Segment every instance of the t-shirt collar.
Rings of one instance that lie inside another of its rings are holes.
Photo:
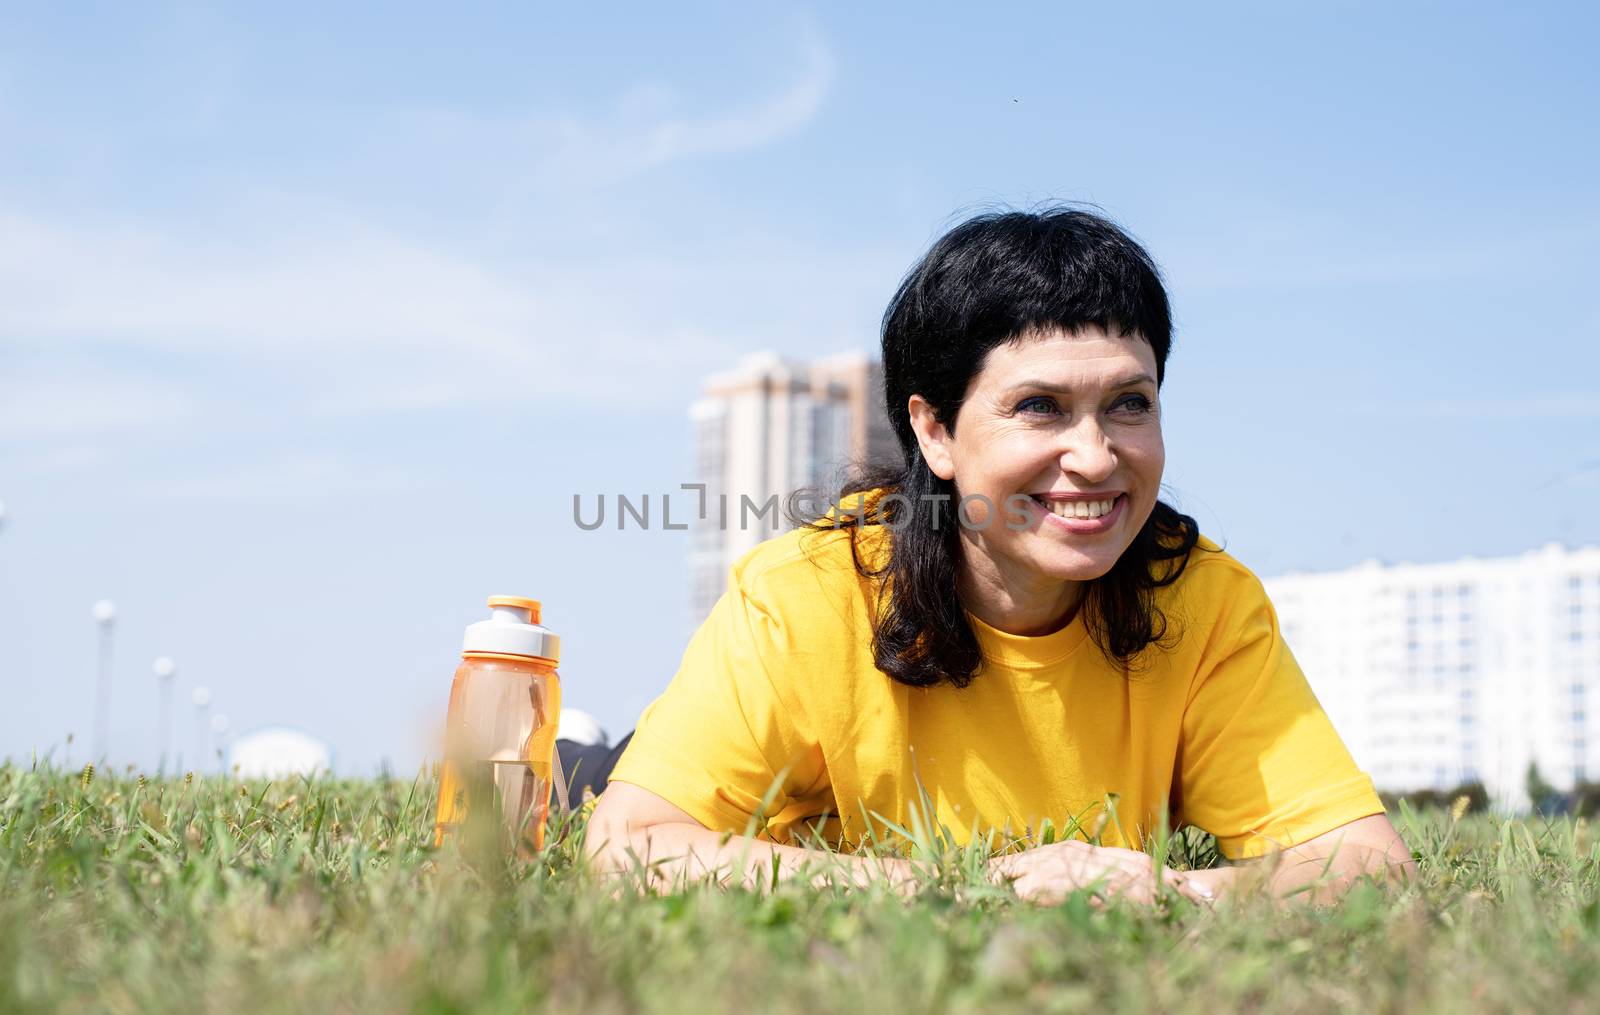
[[[988,625],[967,610],[966,615],[976,636],[983,656],[994,663],[1018,669],[1037,669],[1057,664],[1067,659],[1089,638],[1081,607],[1070,622],[1058,631],[1039,636],[1027,636],[1008,633]]]

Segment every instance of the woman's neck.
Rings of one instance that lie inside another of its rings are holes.
[[[964,558],[960,569],[959,592],[966,609],[987,625],[1003,632],[1023,636],[1042,636],[1062,629],[1075,618],[1085,592],[1085,583],[1065,580],[1041,582],[1006,575],[989,559],[976,559],[976,554],[963,554]]]

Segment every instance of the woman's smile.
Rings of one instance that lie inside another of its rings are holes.
[[[1074,535],[1093,535],[1110,531],[1122,517],[1127,505],[1127,495],[1117,492],[1090,495],[1034,494],[1029,499],[1044,512],[1044,521]]]

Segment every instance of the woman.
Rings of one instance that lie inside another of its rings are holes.
[[[1081,210],[980,215],[943,236],[904,280],[884,316],[882,347],[888,413],[904,457],[899,467],[851,486],[854,497],[813,524],[764,543],[733,566],[728,589],[690,643],[675,679],[643,717],[591,819],[588,851],[599,870],[621,870],[646,857],[661,878],[712,871],[757,877],[798,873],[813,854],[792,844],[813,832],[846,848],[910,830],[942,827],[960,842],[995,829],[1027,845],[1048,825],[1069,839],[996,856],[990,872],[1028,898],[1055,899],[1085,885],[1150,900],[1158,875],[1139,846],[1164,820],[1214,832],[1226,857],[1249,862],[1283,849],[1289,862],[1270,865],[1271,887],[1287,892],[1332,867],[1324,898],[1363,871],[1410,872],[1410,856],[1289,655],[1259,581],[1157,496],[1164,464],[1159,397],[1172,332],[1167,296],[1148,253],[1110,222]],[[1158,877],[1193,899],[1216,898],[1252,869],[1246,864]],[[848,870],[862,877],[910,878],[904,862],[847,858]],[[1077,838],[1097,828],[1102,846]]]

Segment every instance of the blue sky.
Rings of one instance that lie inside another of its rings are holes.
[[[440,722],[461,632],[491,592],[537,596],[565,643],[566,696],[620,732],[671,676],[685,641],[685,535],[576,529],[571,495],[662,492],[689,478],[686,410],[701,377],[761,348],[799,356],[873,348],[878,318],[900,275],[938,233],[971,211],[1057,199],[1094,202],[1145,241],[1169,277],[1178,330],[1164,395],[1170,496],[1258,573],[1345,566],[1368,558],[1434,560],[1600,541],[1600,313],[1592,297],[1600,250],[1592,7],[1329,4],[1309,13],[1271,4],[1114,12],[1107,5],[707,7],[279,5],[229,12],[154,5],[0,12],[0,586],[0,756],[28,756],[91,730],[96,598],[119,604],[111,758],[150,765],[159,752],[152,658],[175,657],[180,695],[204,683],[237,729],[287,722],[330,741],[343,770],[415,766]]]

